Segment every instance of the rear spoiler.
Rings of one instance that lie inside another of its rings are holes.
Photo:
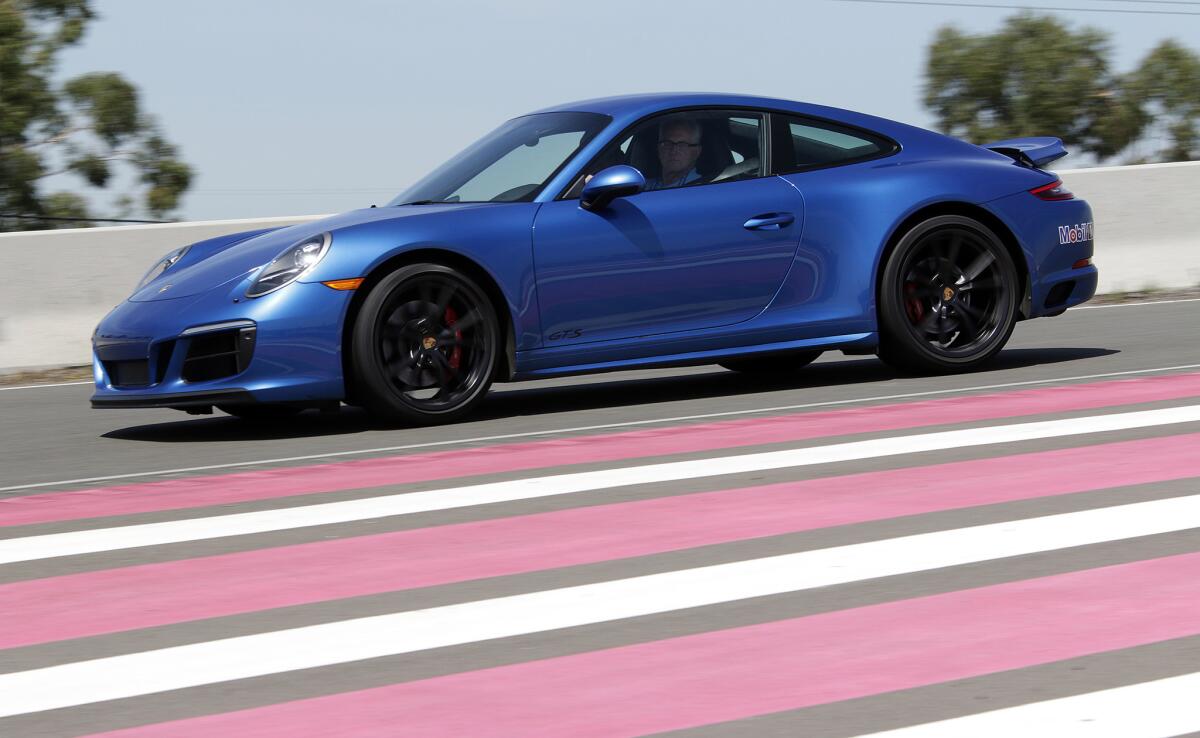
[[[983,144],[982,147],[1010,157],[1019,164],[1033,168],[1040,168],[1067,155],[1067,151],[1060,139],[1052,137],[1027,137],[1007,140]]]

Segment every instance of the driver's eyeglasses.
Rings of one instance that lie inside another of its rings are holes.
[[[665,150],[685,150],[701,146],[701,143],[692,143],[685,141],[660,140],[657,145]]]

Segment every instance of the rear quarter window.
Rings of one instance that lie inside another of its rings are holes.
[[[774,120],[772,163],[774,172],[779,174],[857,162],[889,155],[898,149],[897,145],[889,139],[873,133],[828,122],[790,116],[775,115]]]

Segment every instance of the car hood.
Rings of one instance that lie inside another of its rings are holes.
[[[336,230],[385,221],[399,221],[424,215],[490,206],[485,203],[463,203],[362,209],[266,232],[251,232],[251,237],[196,260],[186,259],[131,296],[130,301],[141,302],[176,299],[195,295],[231,282],[241,281],[273,259],[290,246],[319,233],[330,232],[335,234],[332,248],[337,249]]]

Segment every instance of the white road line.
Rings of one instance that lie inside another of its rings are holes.
[[[1136,301],[1121,303],[1098,305],[1082,305],[1070,308],[1068,312],[1078,310],[1105,309],[1110,308],[1168,304],[1195,302],[1200,302],[1200,298],[1184,298],[1180,299],[1149,301]],[[17,386],[0,386],[0,391],[37,389],[69,386],[90,385],[95,383],[91,380],[84,381],[27,385]],[[1159,370],[1145,370],[1149,371],[1161,371]]]
[[[608,430],[641,426],[682,422],[849,405],[859,403],[879,402],[1020,387],[1111,378],[1196,369],[1200,369],[1200,363],[1165,367],[993,384],[828,401],[622,422],[475,437],[469,438],[352,450],[160,470],[128,473],[0,487],[0,493],[22,490],[197,472],[306,461],[420,449],[522,439],[561,434]]]
[[[94,384],[94,381],[87,381],[71,382],[47,384],[41,384],[18,386],[0,386],[0,391],[20,390],[46,388],[83,385],[87,385]]]
[[[639,484],[647,484],[961,448],[1193,422],[1200,422],[1200,404],[1154,410],[1005,425],[840,443],[831,445],[545,476],[270,510],[98,529],[30,536],[0,540],[0,564],[268,532],[576,493]]]
[[[1069,308],[1068,311],[1100,309],[1154,305],[1200,302],[1200,298],[1183,298],[1177,299],[1150,301],[1135,301],[1120,303],[1097,305],[1091,305],[1085,304]],[[90,385],[95,383],[91,380],[86,381],[10,386],[0,386],[0,391],[37,389],[69,386]],[[1144,370],[1148,371],[1161,371],[1159,370]]]
[[[894,730],[871,734],[869,738],[1009,738],[1015,736],[1050,736],[1062,738],[1168,738],[1200,730],[1200,710],[1196,706],[1196,698],[1200,693],[1200,674],[1194,673],[1181,676],[1024,705]]]
[[[1183,299],[1162,300],[1156,301],[1133,302],[1099,305],[1083,305],[1071,308],[1067,311],[1101,309],[1124,307],[1136,307],[1153,305],[1172,304],[1194,302],[1200,302],[1200,298],[1185,298]]]
[[[198,643],[0,675],[0,717],[35,712],[252,677],[610,621],[770,595],[1200,527],[1200,495],[1181,497],[930,533],[431,608]]]
[[[166,231],[198,227],[248,226],[252,228],[278,225],[283,226],[295,224],[297,225],[329,217],[330,215],[319,215],[276,216],[265,218],[232,219],[204,221],[143,224],[132,224],[96,227],[88,229],[88,235],[112,232],[130,234],[139,231]],[[64,234],[60,231],[56,234],[53,230],[48,229],[37,231],[0,233],[0,241],[9,238],[29,238],[50,237],[57,235],[61,238]]]
[[[1059,175],[1069,175],[1074,176],[1118,171],[1135,172],[1146,170],[1156,169],[1200,166],[1200,161],[1186,161],[1184,162],[1167,162],[1131,165],[1119,165],[1061,170],[1056,170],[1055,173]]]

